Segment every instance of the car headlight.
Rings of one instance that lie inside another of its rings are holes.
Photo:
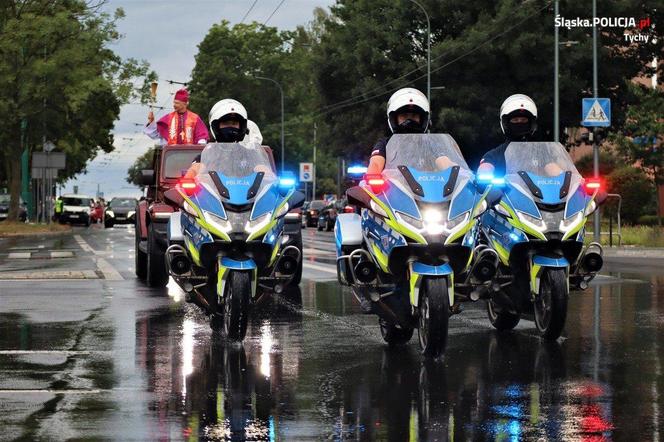
[[[370,203],[370,209],[377,214],[384,217],[388,217],[388,216],[384,209],[380,206],[372,199]]]
[[[534,217],[521,211],[517,211],[517,215],[520,221],[525,224],[537,231],[542,231],[546,230],[546,223],[542,219]]]
[[[206,211],[203,212],[206,221],[215,227],[219,230],[225,233],[229,233],[233,229],[232,223],[225,219],[213,213]]]
[[[115,217],[115,215],[113,211],[112,210],[108,210],[107,209],[106,214],[111,217]]]
[[[135,211],[129,211],[127,217],[130,218],[134,216],[135,215]]]

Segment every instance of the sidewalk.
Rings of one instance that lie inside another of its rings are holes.
[[[603,249],[603,256],[606,258],[641,258],[664,259],[664,248],[650,248],[635,246],[612,247],[604,246]]]

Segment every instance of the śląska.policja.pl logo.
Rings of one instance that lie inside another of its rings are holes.
[[[614,27],[625,28],[624,38],[626,42],[633,43],[657,43],[657,38],[653,35],[642,33],[649,28],[654,29],[655,25],[649,17],[638,19],[631,17],[605,17],[585,18],[577,17],[571,19],[556,15],[554,22],[555,26],[570,29],[577,27]]]

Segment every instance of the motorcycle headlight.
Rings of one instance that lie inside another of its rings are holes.
[[[250,234],[252,234],[257,231],[261,229],[270,222],[271,218],[271,213],[266,213],[251,221],[247,221],[245,225],[245,231]]]
[[[498,204],[494,206],[494,210],[504,216],[509,217],[511,216],[509,212],[503,206],[499,204]]]
[[[370,209],[374,212],[381,216],[386,217],[388,217],[387,213],[372,199],[370,203]]]
[[[486,201],[486,199],[484,199],[481,204],[477,207],[477,209],[474,214],[474,217],[477,217],[483,214],[488,209],[488,205]]]
[[[560,221],[559,230],[562,232],[566,232],[570,230],[578,224],[583,218],[583,212],[579,211],[574,215],[568,218],[569,219],[564,219]]]
[[[517,211],[517,215],[520,221],[525,224],[537,231],[542,231],[546,230],[546,224],[542,219],[534,217],[521,211]]]
[[[442,223],[444,216],[443,212],[439,210],[435,209],[429,209],[424,211],[423,215],[424,227],[426,231],[429,235],[437,235],[442,233],[445,229],[445,225]]]
[[[233,229],[232,223],[225,219],[213,213],[207,211],[203,211],[204,215],[206,221],[215,227],[219,230],[225,233],[230,233]]]
[[[417,229],[422,229],[423,225],[422,221],[413,217],[400,212],[397,213],[397,214],[400,221],[411,225]]]
[[[468,212],[466,212],[448,221],[446,226],[448,230],[452,230],[456,227],[462,223],[467,221],[468,217]]]
[[[287,214],[289,210],[289,204],[287,203],[285,203],[280,210],[276,213],[275,218],[278,218]]]
[[[198,217],[198,213],[196,211],[189,203],[185,201],[183,207],[186,212],[195,217]]]

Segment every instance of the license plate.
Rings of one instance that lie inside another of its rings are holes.
[[[79,215],[75,215],[74,214],[70,215],[70,218],[79,218]]]
[[[119,217],[118,215],[117,220],[124,220],[127,218],[120,216]]]

